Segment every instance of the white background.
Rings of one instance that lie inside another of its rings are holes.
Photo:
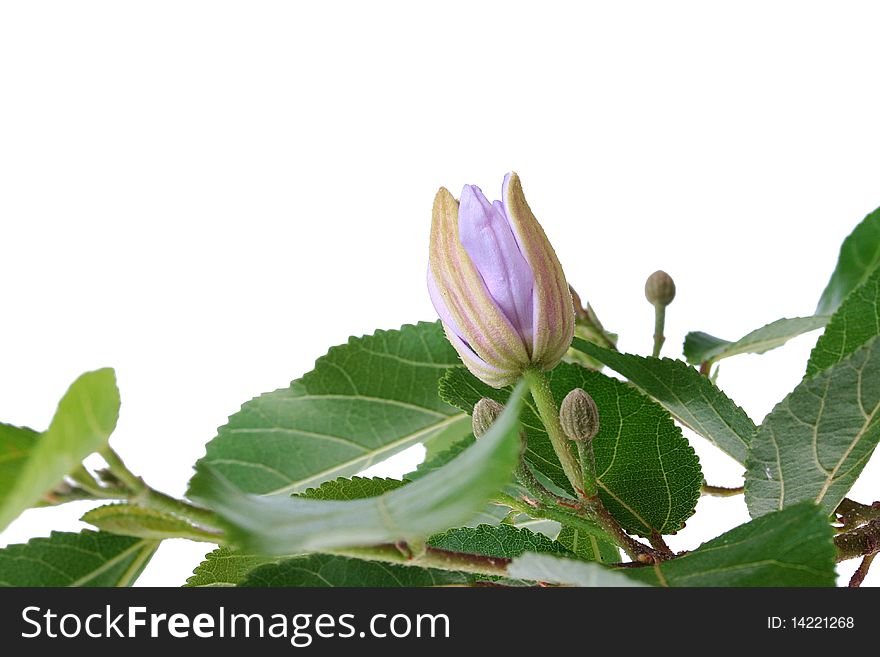
[[[880,200],[880,101],[877,5],[870,3],[584,3],[452,2],[439,3],[4,2],[0,16],[0,419],[45,429],[64,390],[83,370],[115,366],[124,402],[113,445],[154,487],[180,495],[203,446],[243,401],[300,377],[328,347],[355,335],[435,316],[423,285],[431,204],[438,185],[458,193],[466,181],[497,197],[504,172],[515,169],[571,280],[629,352],[650,352],[653,312],[642,296],[643,279],[658,267],[671,272],[679,293],[669,312],[666,355],[678,355],[685,332],[699,329],[733,339],[776,318],[811,314],[835,262],[840,241]],[[800,380],[815,332],[765,356],[742,356],[723,362],[719,384],[758,421]],[[741,498],[705,500],[672,547],[688,548],[748,518]],[[168,540],[150,564],[141,584],[181,585],[206,549],[204,545]],[[86,504],[27,512],[0,537],[0,543],[20,542],[55,529],[75,530]],[[741,467],[695,438],[707,480],[716,485],[740,484]],[[864,502],[880,497],[876,457],[852,494]],[[385,471],[404,472],[419,455],[410,453]],[[848,578],[855,561],[839,569]]]

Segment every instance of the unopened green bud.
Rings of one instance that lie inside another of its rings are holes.
[[[564,399],[560,407],[560,422],[567,437],[576,441],[590,441],[599,431],[599,411],[592,397],[582,389],[576,387]]]
[[[658,270],[649,276],[645,285],[645,296],[650,303],[655,306],[667,306],[675,299],[676,289],[673,279],[664,271]]]
[[[483,397],[474,406],[472,417],[472,424],[474,436],[478,438],[485,434],[503,411],[503,406],[493,399]]]

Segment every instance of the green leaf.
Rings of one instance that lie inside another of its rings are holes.
[[[508,576],[526,580],[581,587],[637,587],[645,586],[622,573],[597,564],[543,554],[526,553],[515,559],[508,567]]]
[[[826,288],[823,292],[815,314],[830,314],[836,311],[848,294],[866,280],[880,262],[880,207],[867,216],[842,243],[837,265]]]
[[[81,375],[70,387],[61,400],[48,430],[36,440],[26,460],[19,462],[19,473],[0,501],[0,531],[23,511],[37,502],[88,456],[106,446],[109,438],[116,425],[120,402],[114,371],[106,368]]]
[[[191,493],[192,498],[215,510],[230,525],[230,535],[248,551],[271,554],[291,554],[303,551],[421,539],[469,520],[488,501],[511,480],[521,450],[518,417],[525,388],[520,384],[508,408],[481,439],[445,466],[412,483],[375,497],[345,501],[320,500],[283,496],[258,496],[240,491],[218,474],[207,469]]]
[[[457,552],[500,558],[511,558],[519,556],[525,552],[548,553],[567,556],[575,556],[565,546],[539,533],[509,525],[481,525],[470,528],[455,528],[428,538],[427,546]]]
[[[470,584],[474,576],[463,573],[370,561],[332,555],[312,554],[261,566],[252,571],[238,586],[247,587],[426,587]]]
[[[212,537],[194,527],[184,519],[167,513],[126,503],[119,503],[98,507],[89,511],[82,516],[81,520],[93,525],[103,531],[115,534],[158,540],[166,538],[184,538],[195,540],[216,542],[220,537]]]
[[[548,374],[553,395],[557,406],[569,391],[576,387],[585,389],[596,402],[600,416],[600,429],[593,441],[601,498],[609,510],[628,531],[644,535],[676,532],[693,512],[700,493],[702,478],[698,460],[693,450],[664,409],[624,382],[571,363],[562,363]],[[533,467],[563,489],[570,490],[570,486],[530,399],[523,412],[522,423],[528,438],[526,457]],[[441,396],[469,413],[480,398],[489,397],[505,404],[509,391],[490,388],[461,368],[449,370],[441,382]]]
[[[748,446],[757,429],[747,414],[708,379],[682,361],[644,357],[612,351],[575,339],[573,347],[586,353],[625,377],[660,404],[680,422],[711,442],[741,463],[745,463]]]
[[[446,451],[471,433],[472,429],[472,425],[470,417],[462,414],[459,420],[448,427],[441,432],[424,441],[424,446],[426,450],[425,460],[432,459]]]
[[[221,547],[206,555],[203,561],[196,568],[192,576],[187,579],[185,587],[235,586],[242,582],[250,572],[259,566],[273,562],[273,558],[263,556],[238,553],[227,547]]]
[[[685,339],[683,350],[688,362],[695,364],[706,362],[713,363],[732,356],[747,353],[760,354],[783,345],[792,338],[823,327],[827,324],[830,317],[824,315],[807,317],[779,319],[754,331],[735,341],[730,341],[715,337],[702,332],[689,332]]]
[[[563,526],[556,539],[557,542],[582,559],[589,561],[596,561],[604,563],[615,563],[620,561],[620,550],[610,541],[600,539],[593,535],[575,528]]]
[[[22,428],[0,423],[0,509],[4,504],[5,500],[12,490],[21,470],[26,463],[40,433],[27,428]]]
[[[832,540],[833,530],[822,512],[813,504],[803,503],[783,510],[760,517],[738,527],[704,544],[692,552],[663,563],[656,568],[634,568],[622,570],[631,578],[651,584],[675,587],[756,587],[835,586],[835,567],[836,551]]]
[[[464,436],[469,429],[462,426],[462,415],[437,397],[437,383],[446,368],[461,363],[438,323],[422,323],[395,331],[379,331],[371,336],[350,339],[346,345],[335,347],[316,362],[315,369],[286,388],[265,394],[248,402],[218,430],[218,436],[208,444],[206,456],[198,462],[191,486],[196,488],[209,467],[242,491],[261,494],[295,492],[334,477],[352,475],[418,442],[425,441],[457,425]]]
[[[296,496],[303,498],[321,500],[350,500],[374,497],[403,486],[409,482],[390,478],[375,478],[353,477],[349,479],[341,478],[323,483],[320,487],[307,489]]]
[[[858,477],[875,448],[880,436],[880,339],[876,337],[842,361],[803,381],[767,416],[752,442],[746,473],[745,498],[752,518],[806,500],[816,502],[829,514],[834,510]]]
[[[0,550],[0,586],[25,587],[119,587],[130,586],[138,577],[159,545],[158,541],[116,535],[100,532],[84,531],[78,534],[72,533],[53,532],[49,538],[34,538],[26,544],[12,545]]]
[[[818,341],[812,352],[808,363],[806,375],[810,376],[839,362],[873,337],[880,334],[880,269],[876,269],[861,285],[849,294],[832,317],[825,331]]]

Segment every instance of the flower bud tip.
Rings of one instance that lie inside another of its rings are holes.
[[[472,417],[472,426],[474,435],[477,439],[485,434],[503,411],[503,406],[493,399],[484,397],[477,402],[474,407]]]
[[[567,437],[576,441],[589,441],[599,432],[599,411],[592,397],[583,389],[575,388],[565,397],[560,407],[560,422]]]
[[[648,301],[653,305],[658,306],[667,306],[674,300],[676,293],[676,288],[673,280],[665,271],[659,270],[649,276],[645,284],[645,295]]]

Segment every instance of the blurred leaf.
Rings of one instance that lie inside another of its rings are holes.
[[[17,474],[12,482],[7,481],[2,485],[6,492],[0,499],[0,531],[23,511],[36,503],[89,455],[105,447],[118,419],[120,401],[114,371],[106,368],[81,375],[70,387],[61,400],[48,430],[36,439],[26,459],[18,461]]]
[[[283,496],[259,496],[239,491],[220,475],[207,470],[191,490],[191,496],[214,510],[228,523],[231,535],[246,551],[281,555],[325,548],[391,543],[401,540],[418,540],[467,521],[488,501],[511,480],[521,449],[518,418],[525,387],[520,384],[508,408],[481,439],[443,467],[414,482],[374,497],[344,501],[322,500]]]
[[[85,513],[81,520],[94,526],[103,531],[115,534],[159,540],[167,538],[186,538],[192,540],[210,540],[206,535],[195,528],[187,521],[179,517],[159,511],[125,503],[119,503],[98,507]]]
[[[598,564],[543,554],[527,553],[513,560],[508,569],[509,576],[516,578],[577,587],[638,587],[646,585],[628,577],[623,573]]]

